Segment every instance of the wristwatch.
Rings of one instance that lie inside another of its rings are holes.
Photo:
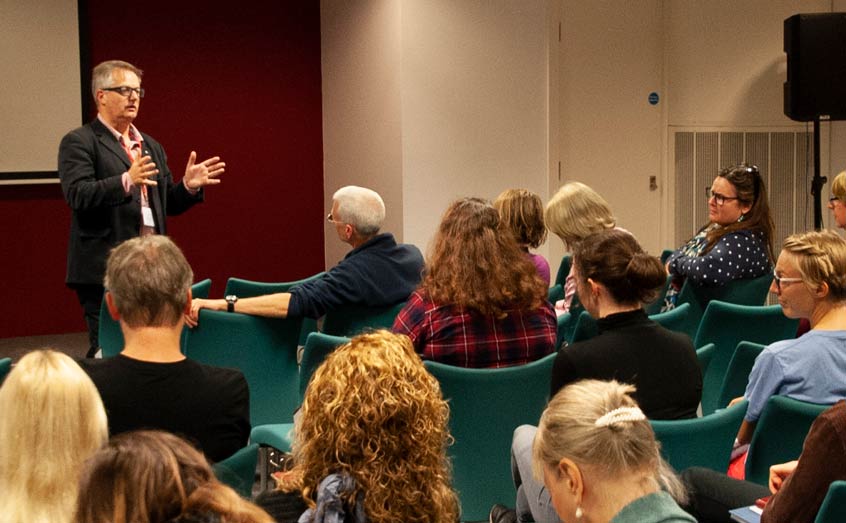
[[[235,311],[235,304],[238,300],[238,297],[235,295],[227,295],[225,296],[225,300],[227,303],[227,311],[231,313]]]

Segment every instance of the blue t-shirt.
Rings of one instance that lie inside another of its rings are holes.
[[[811,330],[797,339],[785,340],[771,344],[756,358],[744,396],[749,402],[745,420],[756,423],[771,395],[782,395],[803,401],[820,404],[833,404],[846,397],[846,331]]]

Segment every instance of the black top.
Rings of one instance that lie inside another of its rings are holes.
[[[250,431],[248,386],[244,376],[239,370],[207,366],[189,359],[173,363],[155,363],[136,360],[120,354],[114,357],[100,360],[90,359],[79,360],[79,364],[89,375],[99,391],[107,413],[110,435],[138,429],[161,429],[182,436],[199,447],[210,461],[216,462],[228,457],[246,445]]]
[[[687,335],[669,331],[648,318],[643,309],[610,315],[597,321],[599,336],[560,349],[554,363],[551,382],[551,396],[569,383],[584,379],[616,380],[634,385],[637,389],[634,397],[647,417],[660,420],[690,418],[695,417],[702,390],[702,377],[692,342]]]

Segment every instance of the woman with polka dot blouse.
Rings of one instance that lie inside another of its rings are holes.
[[[708,191],[709,221],[694,237],[670,256],[667,261],[667,271],[673,278],[666,295],[662,311],[669,310],[675,307],[677,295],[686,279],[690,278],[694,284],[704,286],[721,286],[733,280],[755,278],[769,272],[774,258],[772,243],[774,225],[770,213],[764,182],[756,166],[749,166],[744,163],[721,170]]]

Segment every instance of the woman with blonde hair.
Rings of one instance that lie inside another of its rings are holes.
[[[828,207],[832,212],[834,216],[836,226],[841,229],[846,228],[846,171],[841,171],[834,179],[832,183],[831,190],[833,195],[829,200]]]
[[[458,500],[451,486],[450,469],[446,451],[450,438],[447,426],[450,408],[442,398],[437,380],[427,372],[407,337],[382,330],[357,336],[333,352],[313,375],[305,394],[293,449],[295,467],[279,485],[279,490],[260,496],[257,501],[282,523],[293,521],[275,510],[275,506],[290,505],[286,498],[302,496],[311,508],[298,520],[306,522],[334,521],[395,523],[406,522],[455,523],[458,519]]]
[[[749,404],[737,438],[737,444],[742,445],[750,442],[756,423],[771,395],[783,395],[807,402],[823,404],[833,404],[846,396],[846,277],[846,242],[833,231],[814,231],[791,235],[785,240],[775,268],[770,291],[776,294],[785,316],[796,319],[804,318],[809,320],[811,330],[797,338],[775,342],[764,349],[756,359],[743,397],[734,399],[733,403],[745,398]]]
[[[416,350],[423,358],[451,365],[479,368],[500,367],[524,364],[541,358],[554,350],[556,338],[556,322],[554,313],[547,299],[547,289],[532,263],[520,249],[512,235],[502,231],[500,215],[489,202],[477,198],[464,198],[452,203],[444,214],[430,250],[422,284],[411,296],[395,320],[393,331],[409,336]]]
[[[715,178],[707,192],[708,196],[709,221],[696,235],[667,259],[666,268],[672,279],[664,299],[663,312],[675,308],[677,297],[686,279],[697,285],[706,286],[722,286],[734,280],[756,278],[767,273],[774,258],[773,251],[774,224],[770,212],[764,181],[757,167],[743,163],[722,169]]]
[[[79,498],[74,522],[79,523],[272,523],[271,517],[256,506],[241,498],[235,491],[219,482],[203,454],[179,437],[163,431],[135,431],[120,434],[112,438],[107,446],[97,452],[86,462],[79,484]]]
[[[676,504],[686,498],[682,485],[660,456],[660,449],[648,420],[631,396],[635,388],[613,381],[585,380],[569,385],[556,394],[543,412],[533,446],[533,460],[535,476],[543,481],[550,494],[553,506],[561,520],[570,523],[581,521],[593,523],[643,523],[696,522]]]
[[[85,372],[67,355],[51,350],[35,350],[23,356],[7,377],[0,391],[0,521],[7,523],[71,523],[77,492],[77,479],[84,461],[106,442],[108,436],[105,410],[96,388]]]
[[[605,230],[616,228],[616,221],[606,200],[590,187],[580,182],[571,181],[564,184],[548,202],[544,214],[546,226],[562,240],[566,249],[573,251],[581,241],[593,234]],[[564,299],[555,304],[557,313],[561,314],[570,310],[573,298],[576,294],[576,285],[572,266],[563,285]]]
[[[550,270],[548,261],[540,254],[530,253],[529,248],[536,249],[546,240],[547,232],[543,216],[544,210],[542,202],[538,195],[525,189],[506,189],[494,200],[493,205],[500,214],[502,227],[511,232],[523,251],[534,264],[540,277],[548,286],[550,282]]]

